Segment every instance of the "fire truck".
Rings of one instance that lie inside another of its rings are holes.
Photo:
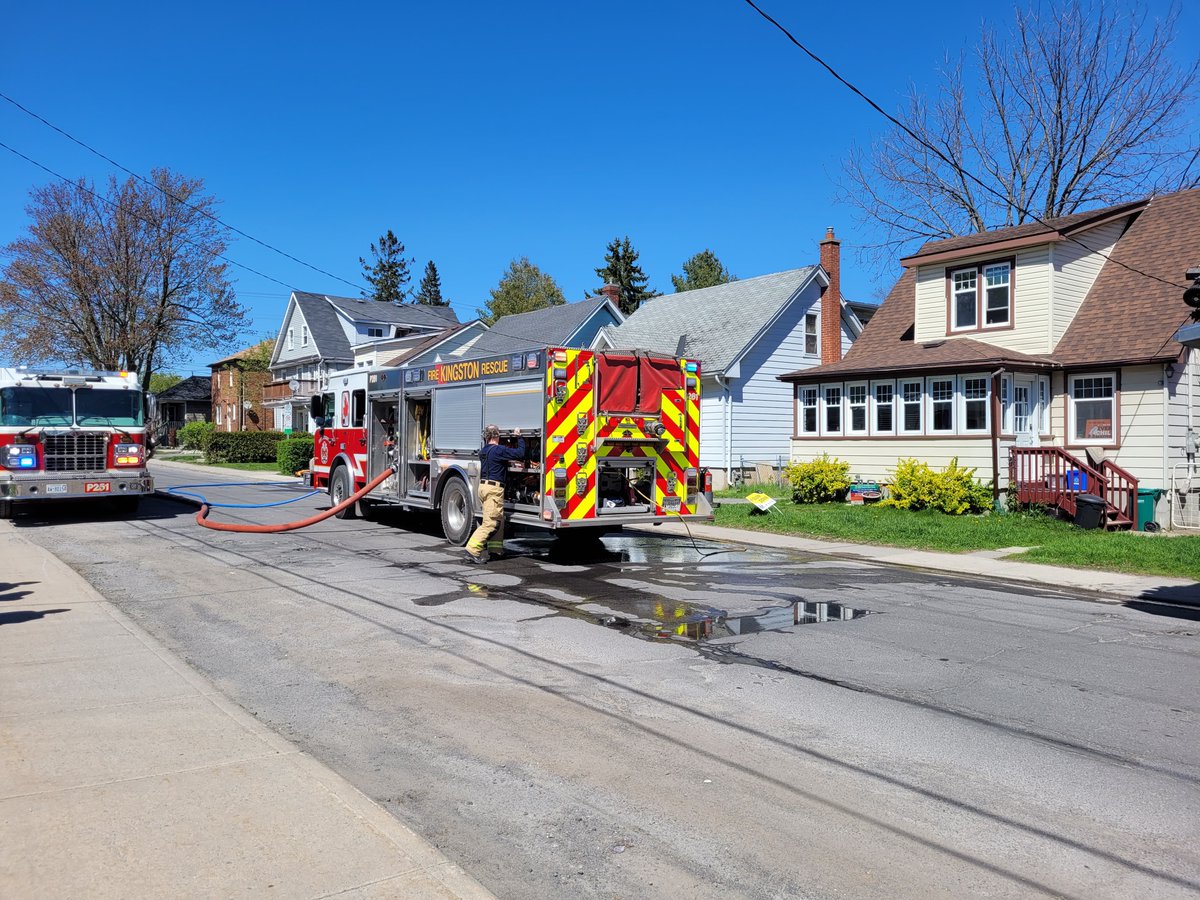
[[[310,409],[316,427],[311,475],[315,486],[328,488],[332,503],[339,504],[390,469],[392,473],[358,503],[358,511],[368,518],[379,505],[439,512],[444,533],[453,544],[465,544],[481,512],[477,501],[482,428],[495,423],[511,445],[519,433],[525,442],[525,458],[509,464],[505,487],[505,508],[509,522],[578,535],[613,530],[619,526],[682,519],[712,521],[712,508],[704,493],[699,463],[700,365],[692,359],[550,347],[501,356],[370,370],[352,370],[330,375],[327,393],[314,397]],[[349,505],[339,516],[354,516],[356,505]]]
[[[83,498],[104,499],[124,513],[135,513],[141,496],[154,492],[153,480],[146,470],[147,430],[145,422],[146,405],[135,373],[74,370],[57,371],[22,368],[0,368],[0,518],[10,518],[16,505],[50,500]]]

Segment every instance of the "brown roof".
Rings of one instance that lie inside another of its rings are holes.
[[[435,333],[419,343],[402,351],[396,356],[381,365],[385,367],[395,367],[436,346],[449,337],[474,323],[475,322],[460,323]]]
[[[994,244],[1024,239],[1032,240],[1041,235],[1051,235],[1068,234],[1082,229],[1093,223],[1119,214],[1136,212],[1146,205],[1147,201],[1139,200],[1074,214],[1046,219],[1041,222],[1030,222],[1011,227],[927,242],[914,254],[901,260],[901,265],[919,265],[924,257],[987,247]]]
[[[1175,332],[1187,321],[1189,311],[1182,302],[1183,274],[1189,261],[1200,255],[1200,188],[1154,198],[1119,240],[1080,309],[1055,350],[1054,360],[1064,366],[1177,359],[1182,348],[1174,339]],[[1164,280],[1157,281],[1123,267],[1119,262]]]
[[[1048,356],[1024,354],[970,338],[954,338],[919,344],[914,342],[916,268],[907,269],[842,361],[780,375],[780,379],[798,382],[818,381],[826,377],[984,366],[1054,368],[1176,360],[1182,347],[1173,338],[1190,311],[1183,305],[1181,276],[1188,260],[1200,255],[1200,189],[1156,197],[1135,218],[1116,246],[1054,352]],[[1158,281],[1120,266],[1121,262],[1164,280]],[[1085,215],[1109,215],[1122,207],[1113,207]]]

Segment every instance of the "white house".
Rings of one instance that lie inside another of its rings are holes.
[[[791,387],[778,379],[785,373],[839,359],[859,334],[874,306],[847,303],[841,296],[839,246],[831,228],[820,245],[820,264],[655,298],[646,302],[619,327],[604,331],[600,345],[617,350],[643,350],[698,359],[701,367],[700,464],[713,471],[715,487],[723,487],[736,473],[751,469],[758,463],[776,464],[788,459],[792,432]]]

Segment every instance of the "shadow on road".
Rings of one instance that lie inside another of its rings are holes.
[[[106,501],[70,500],[58,500],[18,505],[14,509],[13,524],[18,528],[36,528],[66,524],[129,520],[168,520],[191,514],[181,505],[156,503],[147,498],[141,502],[138,512],[132,514],[122,511]]]
[[[17,624],[41,619],[48,615],[69,612],[68,608],[62,609],[55,609],[36,611],[27,610],[23,611],[13,611],[0,613],[0,626],[12,624]]]

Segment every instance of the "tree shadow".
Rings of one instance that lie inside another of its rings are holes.
[[[1138,598],[1123,603],[1126,608],[1149,614],[1189,621],[1200,621],[1200,584],[1178,586],[1164,586],[1143,592]]]
[[[36,611],[31,610],[4,612],[0,614],[0,626],[12,624],[17,624],[41,619],[48,615],[63,613],[70,611],[67,607],[63,609],[55,609]]]
[[[17,582],[12,583],[0,581],[0,602],[7,602],[21,599],[33,593],[32,591],[15,589],[29,585],[34,585],[40,583],[35,581]]]

